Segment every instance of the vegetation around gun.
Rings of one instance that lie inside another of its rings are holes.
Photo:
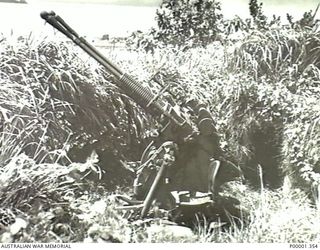
[[[196,98],[208,106],[216,121],[217,128],[222,137],[221,143],[225,151],[244,171],[247,183],[232,182],[223,189],[226,194],[239,198],[244,214],[227,230],[213,229],[208,225],[200,225],[191,238],[179,237],[166,231],[163,220],[138,221],[128,224],[123,213],[115,209],[116,203],[113,194],[127,192],[132,180],[132,173],[121,166],[124,161],[138,160],[145,145],[145,139],[158,124],[112,84],[114,80],[71,44],[48,41],[37,41],[31,37],[20,39],[1,38],[0,79],[0,133],[0,201],[3,206],[13,211],[20,220],[21,231],[2,231],[0,235],[1,242],[174,242],[319,242],[319,214],[320,146],[319,33],[312,22],[295,22],[291,21],[291,26],[276,26],[265,29],[260,22],[253,22],[252,26],[245,25],[240,29],[242,37],[235,39],[231,36],[235,29],[220,30],[220,42],[211,42],[199,47],[170,46],[161,48],[154,48],[152,54],[143,50],[111,52],[118,55],[115,59],[122,69],[147,84],[150,77],[157,71],[160,79],[171,84],[171,91],[180,105]],[[261,5],[255,15],[254,20],[263,15]],[[150,230],[151,226],[157,226],[157,234]],[[225,21],[225,28],[236,23]],[[158,91],[158,86],[152,85],[153,91]]]

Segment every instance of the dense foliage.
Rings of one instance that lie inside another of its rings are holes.
[[[258,3],[258,1],[256,0],[250,0],[249,5],[250,14],[252,17],[257,26],[261,29],[266,28],[267,22],[267,18],[264,14],[262,9],[263,5],[263,3]]]
[[[170,83],[170,92],[178,103],[182,105],[195,98],[209,108],[216,122],[216,126],[221,138],[221,145],[227,156],[243,169],[246,179],[245,183],[234,182],[224,187],[224,193],[238,198],[244,213],[241,223],[234,223],[229,230],[215,229],[206,224],[193,231],[192,237],[179,237],[171,233],[160,218],[129,222],[121,211],[114,210],[117,204],[111,191],[131,193],[131,172],[121,166],[127,161],[138,160],[145,145],[147,138],[158,123],[118,89],[114,84],[114,80],[78,49],[68,43],[9,37],[0,39],[0,215],[4,214],[3,209],[16,216],[15,227],[0,228],[0,242],[9,242],[184,242],[319,242],[320,126],[320,37],[317,23],[312,12],[307,12],[302,19],[295,21],[289,15],[290,23],[286,25],[264,18],[261,4],[256,1],[250,1],[252,19],[246,21],[239,19],[225,20],[219,41],[215,41],[216,29],[207,33],[206,19],[212,14],[205,6],[212,3],[214,11],[220,10],[217,2],[198,0],[183,6],[176,1],[165,1],[162,6],[163,25],[178,17],[174,11],[185,13],[185,22],[190,24],[183,26],[169,26],[161,31],[167,36],[160,49],[152,46],[152,54],[140,49],[128,51],[122,48],[115,50],[105,50],[106,57],[112,57],[120,67],[157,93],[160,87],[148,80],[155,75],[164,83]],[[203,27],[202,33],[177,38],[180,27],[189,35],[195,24]],[[180,42],[192,42],[188,50],[181,49]],[[220,21],[220,15],[215,12],[214,26]],[[151,37],[140,32],[139,37],[146,41]],[[201,16],[197,10],[206,11],[208,16]],[[262,18],[267,23],[261,26],[257,20]],[[202,40],[205,46],[197,47]],[[157,231],[150,231],[150,224]],[[259,187],[259,193],[251,186]],[[305,193],[296,187],[303,187]]]
[[[174,0],[166,0],[161,3],[159,10],[157,8],[156,19],[158,27],[152,31],[153,36],[156,41],[164,44],[183,45],[188,44],[191,46],[204,46],[209,44],[215,40],[218,33],[222,17],[220,3],[214,0],[182,0],[178,1]]]

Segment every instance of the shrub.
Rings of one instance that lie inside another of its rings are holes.
[[[257,0],[250,0],[249,5],[250,14],[252,17],[258,29],[266,29],[267,27],[267,18],[264,14],[262,8],[263,4],[261,1],[260,5]]]
[[[165,44],[170,44],[182,46],[188,44],[192,46],[205,46],[215,40],[218,32],[219,32],[219,25],[222,18],[220,11],[220,3],[214,0],[164,0],[157,11],[156,18],[158,27],[154,34],[155,39]]]

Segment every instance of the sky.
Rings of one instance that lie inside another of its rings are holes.
[[[161,2],[161,0],[47,0],[45,1],[56,2],[65,2],[76,3],[80,2],[93,3],[106,4],[125,5],[129,5],[148,6],[159,6]]]
[[[112,4],[131,5],[141,5],[154,6],[158,6],[161,2],[161,0],[92,0],[88,1],[84,0],[46,0],[49,1],[53,1],[74,2],[87,2],[94,3],[92,2],[101,3]],[[316,6],[320,1],[318,0],[260,0],[261,3],[261,1],[266,5],[287,5],[294,4],[294,5],[298,4],[302,6],[306,5],[314,5]],[[233,3],[235,3],[248,4],[249,0],[220,0],[220,1],[224,6],[225,2],[232,4]]]
[[[73,2],[77,2],[81,1],[93,3],[93,2],[106,3],[114,3],[119,2],[117,3],[138,4],[151,4],[156,5],[162,1],[160,0],[86,0],[88,1],[82,0],[46,0],[49,1],[56,1]],[[295,3],[304,3],[307,1],[305,0],[259,0],[266,3],[276,3],[280,4]],[[242,1],[245,2],[249,2],[249,0],[234,0],[234,2]],[[319,1],[317,0],[308,0],[308,1],[316,3]],[[222,2],[223,2],[223,0],[219,1]]]

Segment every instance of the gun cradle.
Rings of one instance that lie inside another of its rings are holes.
[[[179,207],[183,210],[192,210],[191,214],[196,213],[196,210],[203,207],[210,210],[219,189],[219,185],[227,180],[219,177],[223,169],[229,169],[223,166],[226,164],[213,160],[221,158],[222,152],[219,146],[219,137],[214,126],[213,120],[209,112],[203,107],[195,105],[194,112],[198,114],[197,129],[194,128],[180,111],[175,109],[178,106],[169,101],[162,100],[159,95],[154,95],[149,88],[144,87],[130,76],[123,72],[83,38],[78,35],[61,17],[52,12],[42,12],[41,17],[71,40],[104,67],[104,69],[116,79],[116,83],[118,87],[143,108],[152,115],[164,115],[169,121],[164,127],[161,138],[168,138],[153,147],[148,147],[143,155],[140,165],[136,173],[137,177],[134,183],[134,188],[135,196],[140,202],[133,204],[135,208],[142,208],[141,217],[147,216],[149,210],[152,205],[153,201],[157,201],[161,207],[168,209],[172,209],[177,212],[176,208]],[[188,202],[181,202],[181,198],[187,198],[178,194],[178,200],[173,198],[172,191],[188,191],[190,195]],[[206,198],[201,201],[194,194],[200,191],[209,194]],[[174,215],[175,219],[182,216]],[[169,137],[171,141],[166,141]]]

